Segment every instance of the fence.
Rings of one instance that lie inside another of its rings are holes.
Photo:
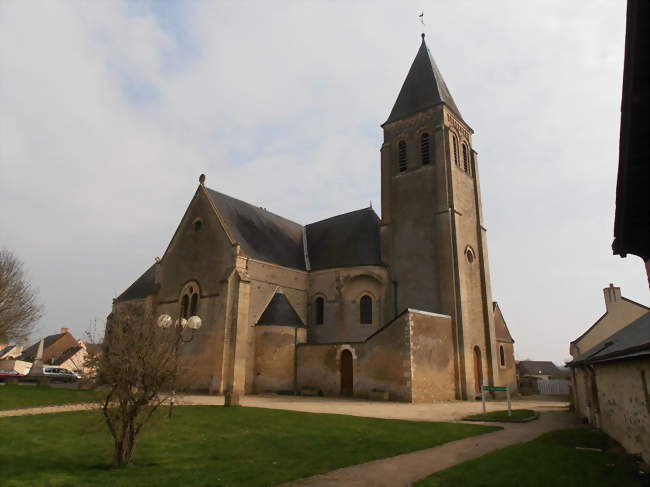
[[[554,379],[556,380],[550,379],[552,380],[537,380],[537,387],[540,394],[545,395],[565,395],[569,394],[569,387],[570,381],[566,380]]]

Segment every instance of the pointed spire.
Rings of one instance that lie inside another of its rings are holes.
[[[404,82],[394,106],[385,124],[404,118],[442,103],[463,119],[425,42],[425,36],[423,32],[421,45]]]

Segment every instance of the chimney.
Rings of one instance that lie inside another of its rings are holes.
[[[615,287],[611,282],[608,287],[603,290],[606,307],[607,311],[612,307],[616,306],[616,303],[621,300],[621,291],[619,287]]]
[[[60,330],[60,334],[70,333],[69,332],[69,328],[65,327],[61,327]]]

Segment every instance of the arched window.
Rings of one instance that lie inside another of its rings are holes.
[[[360,300],[360,324],[372,324],[372,299],[369,295],[364,295]]]
[[[469,161],[467,145],[464,142],[462,145],[462,152],[463,168],[466,173],[469,173]]]
[[[453,149],[453,153],[454,163],[458,166],[460,166],[459,154],[458,145],[458,140],[455,134],[452,137]]]
[[[196,219],[195,219],[193,223],[193,227],[195,232],[199,232],[202,229],[203,223],[202,219],[198,218]]]
[[[195,316],[197,315],[198,307],[198,295],[197,293],[193,293],[191,297],[190,306],[190,310],[189,315],[191,316]]]
[[[315,324],[320,325],[324,323],[324,299],[321,297],[317,297],[315,301]]]
[[[503,345],[500,345],[499,350],[500,360],[500,364],[503,368],[506,365],[505,354]]]
[[[430,155],[430,149],[429,134],[424,132],[421,136],[421,151],[422,163],[423,165],[430,164],[431,160]]]
[[[186,294],[182,296],[181,304],[181,308],[180,317],[183,318],[188,318],[189,316],[188,311],[189,313],[189,296],[190,295]]]
[[[402,172],[406,171],[407,167],[407,149],[406,142],[403,140],[398,143],[398,163],[399,171]]]

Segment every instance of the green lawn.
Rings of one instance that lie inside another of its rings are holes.
[[[648,485],[648,478],[639,477],[633,460],[622,452],[615,442],[599,431],[587,429],[570,429],[550,432],[531,442],[508,447],[437,473],[417,483],[417,487],[493,487],[513,486],[522,487],[572,486],[587,487],[639,487]],[[599,448],[605,451],[579,450],[575,447]]]
[[[95,401],[99,397],[99,393],[93,391],[43,387],[41,386],[28,386],[6,385],[0,387],[0,410],[57,405],[65,404],[89,402]]]
[[[207,406],[175,407],[173,420],[169,422],[163,409],[145,429],[136,451],[134,464],[119,470],[110,468],[110,439],[98,411],[62,413],[27,417],[0,418],[0,430],[7,441],[0,442],[0,477],[3,487],[124,486],[255,486],[272,485],[342,467],[430,447],[454,440],[499,429],[478,425],[398,421],[325,414],[314,414],[255,408]]]
[[[520,422],[536,418],[536,414],[534,411],[525,409],[511,410],[512,415],[510,417],[507,410],[488,412],[486,415],[478,414],[466,417],[465,420],[481,420],[486,421],[509,422]]]

